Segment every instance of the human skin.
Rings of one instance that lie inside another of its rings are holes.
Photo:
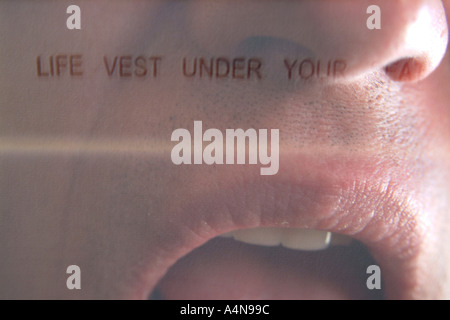
[[[175,261],[219,234],[242,228],[265,226],[320,229],[348,235],[366,245],[382,271],[385,296],[392,299],[450,299],[450,201],[450,58],[447,48],[450,5],[447,1],[377,1],[382,11],[382,30],[366,29],[367,8],[373,1],[329,1],[285,1],[224,1],[206,6],[204,2],[128,1],[78,1],[82,11],[82,30],[68,31],[65,26],[67,2],[0,1],[0,257],[0,298],[133,298],[146,298]],[[260,165],[174,165],[170,159],[172,131],[178,128],[192,129],[194,120],[202,120],[205,128],[280,128],[280,171],[274,176],[260,176]],[[180,56],[262,56],[272,74],[262,81],[188,79],[180,74]],[[303,58],[312,55],[323,60],[344,59],[347,67],[343,75],[318,81],[292,83],[286,80],[283,65],[277,69],[271,62],[287,56]],[[109,78],[104,69],[103,55],[162,55],[161,74],[156,78],[137,79]],[[84,75],[77,77],[43,78],[36,75],[36,57],[62,53],[82,53]],[[77,264],[82,269],[82,290],[66,289],[66,267]],[[403,79],[386,71],[387,66],[408,57],[416,67]],[[430,15],[431,24],[420,24],[425,36],[416,43],[406,34],[417,29],[417,18],[422,11]],[[272,41],[261,53],[244,42],[254,36],[264,36]],[[338,292],[332,297],[348,298],[347,292]]]

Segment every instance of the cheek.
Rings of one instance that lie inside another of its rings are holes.
[[[416,105],[417,113],[416,117],[420,119],[425,135],[423,138],[426,142],[429,148],[433,149],[435,154],[437,150],[440,156],[450,157],[450,64],[450,52],[448,51],[440,65],[427,79],[418,83],[404,86],[402,90],[408,98],[409,103]]]

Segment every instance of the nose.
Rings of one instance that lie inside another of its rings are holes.
[[[196,41],[211,52],[222,54],[245,38],[260,35],[287,39],[300,44],[315,54],[316,58],[327,60],[344,60],[346,65],[345,77],[357,77],[372,71],[380,70],[396,81],[418,81],[428,76],[439,64],[445,54],[448,41],[448,26],[442,0],[380,0],[374,1],[330,0],[306,1],[244,1],[243,3],[215,1],[205,7],[195,2],[190,8],[188,22]],[[372,7],[375,2],[377,8]]]
[[[371,68],[371,63],[376,68],[383,67],[384,71],[394,80],[401,81],[416,81],[425,78],[438,66],[445,54],[448,42],[448,25],[442,1],[430,0],[422,0],[406,1],[385,1],[381,3],[380,8],[383,13],[383,30],[377,34],[371,34],[374,30],[367,29],[363,31],[373,43],[367,43],[367,47],[372,49],[374,53],[366,52],[366,59],[362,60],[360,67],[361,71]],[[373,62],[367,58],[371,57]]]

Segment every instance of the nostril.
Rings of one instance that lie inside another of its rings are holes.
[[[402,82],[408,82],[421,80],[426,75],[427,67],[427,63],[426,59],[422,58],[414,57],[407,57],[399,60],[385,67],[384,69],[386,73],[392,80]]]

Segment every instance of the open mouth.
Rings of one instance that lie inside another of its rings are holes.
[[[421,294],[420,269],[417,262],[425,237],[423,223],[415,213],[415,203],[407,201],[409,192],[404,183],[410,176],[403,167],[399,170],[395,181],[389,178],[393,168],[380,161],[337,159],[319,162],[303,155],[283,156],[283,162],[292,166],[282,166],[277,176],[261,177],[256,170],[243,166],[239,175],[230,166],[215,174],[234,177],[212,187],[208,175],[196,182],[196,187],[191,189],[188,200],[175,199],[167,212],[168,222],[165,233],[158,234],[160,251],[151,268],[147,268],[143,276],[139,296],[156,299],[409,299]],[[380,266],[380,289],[369,288],[368,279],[371,275],[369,266]],[[293,163],[303,163],[302,168]]]
[[[262,299],[383,299],[383,290],[368,290],[366,283],[367,279],[366,268],[376,263],[362,244],[347,237],[322,231],[275,228],[257,228],[255,229],[242,229],[226,235],[228,238],[216,237],[179,260],[169,270],[153,291],[149,299]]]

